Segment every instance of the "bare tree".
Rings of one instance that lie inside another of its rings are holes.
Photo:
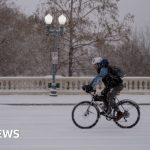
[[[111,1],[103,0],[102,1],[96,0],[88,1],[90,0],[47,0],[47,10],[42,13],[40,11],[29,17],[22,14],[15,7],[8,7],[5,0],[0,0],[0,75],[5,76],[11,75],[15,76],[20,75],[49,75],[51,72],[51,56],[52,40],[51,36],[47,35],[46,32],[43,20],[40,15],[44,16],[48,12],[59,16],[62,12],[66,15],[68,19],[66,26],[66,31],[63,38],[58,39],[60,43],[59,52],[59,61],[58,70],[59,74],[72,76],[73,75],[81,76],[82,75],[92,75],[93,71],[91,65],[91,57],[100,55],[108,58],[112,64],[118,65],[123,67],[128,75],[149,75],[150,73],[149,67],[150,49],[150,31],[148,27],[140,34],[136,31],[135,33],[131,32],[131,24],[133,20],[133,16],[129,14],[121,21],[118,20],[118,9],[116,0]]]
[[[50,52],[50,46],[51,40],[44,32],[43,23],[38,16],[35,15],[28,17],[20,13],[15,7],[16,6],[10,7],[8,6],[4,0],[1,0],[0,3],[0,75],[4,76],[31,75],[47,75],[51,73],[50,66],[51,61]]]
[[[149,43],[150,35],[149,29],[147,26],[146,30],[139,33],[139,31],[133,31],[131,35],[130,33],[130,38],[127,40],[122,41],[122,43],[118,44],[117,47],[113,47],[112,45],[105,45],[105,51],[103,52],[103,56],[108,57],[112,65],[116,65],[122,67],[122,68],[125,72],[127,76],[149,76],[150,74],[150,61],[149,63],[150,55],[150,47]]]
[[[68,21],[66,30],[66,34],[64,38],[65,44],[65,50],[67,57],[62,61],[66,64],[68,64],[68,76],[72,76],[74,72],[77,72],[77,65],[81,66],[82,65],[81,61],[82,59],[84,62],[85,55],[89,60],[88,55],[91,55],[91,46],[95,45],[96,41],[101,41],[102,39],[106,42],[107,41],[115,41],[119,39],[120,39],[120,35],[124,35],[125,38],[126,34],[126,29],[130,29],[129,28],[125,28],[125,25],[127,19],[131,19],[133,17],[128,15],[124,21],[120,23],[118,19],[118,0],[110,0],[112,1],[104,0],[51,0],[47,0],[47,7],[48,9],[44,13],[48,12],[53,13],[54,8],[56,10],[58,14],[64,13],[67,17]],[[127,24],[126,24],[127,27],[129,25]]]

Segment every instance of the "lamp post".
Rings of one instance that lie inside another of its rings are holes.
[[[53,44],[53,50],[51,55],[52,57],[52,81],[50,93],[50,96],[57,96],[56,81],[55,77],[56,75],[57,66],[58,62],[58,42],[57,44],[58,40],[57,37],[62,36],[64,32],[64,26],[66,22],[66,18],[62,13],[62,15],[58,17],[58,21],[59,25],[58,27],[57,24],[54,24],[55,22],[52,24],[53,20],[53,17],[49,14],[45,16],[45,22],[47,26],[47,30],[50,35],[53,36],[54,39]]]

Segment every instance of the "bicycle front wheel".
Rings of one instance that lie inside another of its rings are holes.
[[[123,116],[120,120],[114,122],[120,127],[123,128],[131,128],[133,127],[139,122],[140,118],[140,109],[138,105],[139,104],[137,104],[134,102],[130,100],[123,100],[119,102],[118,105],[119,110],[124,114],[124,118]],[[114,116],[116,116],[117,112],[115,110],[114,112]]]
[[[82,129],[87,129],[91,128],[96,125],[98,121],[100,116],[99,111],[99,110],[96,105],[88,101],[84,101],[80,103],[75,106],[72,111],[72,119],[75,125],[78,127]]]

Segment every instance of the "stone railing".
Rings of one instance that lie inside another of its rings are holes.
[[[51,77],[0,77],[0,94],[49,94],[50,90],[48,86],[49,83],[51,83]],[[58,93],[61,94],[84,94],[81,87],[89,82],[92,78],[93,77],[65,77],[57,76],[56,78],[56,82],[57,82],[59,86],[58,89]],[[122,93],[126,93],[145,94],[150,94],[150,77],[125,77],[124,80],[124,89],[122,92]],[[99,86],[98,85],[97,90],[100,91],[103,87],[103,85]]]

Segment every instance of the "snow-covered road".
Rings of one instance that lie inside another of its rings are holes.
[[[55,98],[44,95],[42,96],[0,96],[0,130],[6,130],[16,129],[20,130],[20,139],[0,139],[0,150],[142,150],[150,150],[150,106],[141,106],[141,119],[138,125],[132,129],[122,129],[115,125],[115,123],[106,121],[106,119],[102,117],[99,121],[97,125],[91,129],[87,130],[83,130],[76,127],[73,123],[71,119],[71,113],[73,106],[69,105],[68,106],[50,105],[44,105],[42,104],[63,103],[75,103],[80,101],[89,99],[90,101],[90,96],[60,96]],[[130,96],[132,95],[123,95],[119,98],[129,98],[129,97],[137,102],[146,102],[150,101],[150,96],[148,95]],[[22,104],[32,104],[30,105],[20,105]],[[3,105],[5,104],[14,104],[12,105]],[[39,105],[32,105],[37,104]]]

